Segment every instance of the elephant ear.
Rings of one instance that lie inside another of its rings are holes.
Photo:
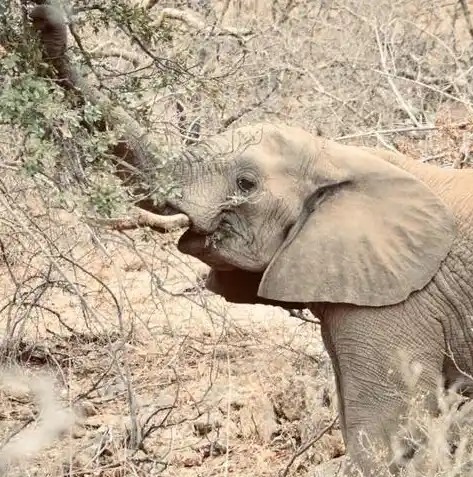
[[[325,147],[319,149],[313,161],[313,181],[335,184],[325,189],[326,195],[314,186],[314,195],[307,202],[304,212],[266,269],[258,289],[258,295],[263,298],[285,301],[346,303],[363,306],[384,306],[398,303],[406,299],[410,293],[421,289],[430,281],[451,248],[456,232],[454,218],[440,199],[418,178],[381,158],[372,151],[329,142]]]
[[[222,271],[212,269],[209,274],[206,280],[206,288],[214,293],[224,297],[228,302],[240,304],[262,304],[278,306],[285,308],[300,309],[306,308],[305,303],[285,303],[280,301],[262,298],[258,296],[258,289],[263,273],[258,273],[250,272],[238,269],[231,271]]]

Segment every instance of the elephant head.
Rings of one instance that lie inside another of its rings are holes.
[[[260,124],[229,131],[191,150],[181,165],[177,176],[182,188],[181,198],[169,200],[169,206],[189,217],[191,225],[178,242],[179,251],[197,257],[212,268],[206,287],[233,302],[315,303],[326,302],[370,306],[384,306],[402,302],[414,291],[422,289],[431,279],[450,249],[455,233],[454,219],[441,200],[417,177],[388,161],[374,150],[342,145],[310,134],[298,128],[281,125]]]

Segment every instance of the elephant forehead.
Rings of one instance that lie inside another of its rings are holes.
[[[254,126],[246,126],[231,130],[209,138],[198,146],[196,157],[204,161],[241,165],[245,162],[247,166],[255,165],[265,177],[279,176],[287,174],[300,176],[301,168],[314,154],[314,137],[299,128],[267,124],[261,124]]]
[[[275,138],[284,141],[283,136],[290,137],[290,133],[285,127],[262,123],[256,125],[244,126],[226,131],[210,138],[205,142],[214,149],[228,152],[238,150],[243,150],[249,147],[270,147],[275,145]],[[295,134],[293,130],[292,135]]]
[[[249,166],[254,165],[258,167],[262,173],[268,174],[282,170],[287,166],[287,161],[284,160],[279,149],[275,148],[268,137],[259,138],[251,137],[238,137],[233,141],[227,136],[213,138],[198,146],[195,156],[204,161],[225,163],[230,164],[235,162]]]
[[[258,128],[250,128],[250,127],[227,131],[206,141],[206,146],[211,150],[219,154],[239,155],[250,150],[258,150],[262,148],[268,148],[268,142],[269,136],[266,130]]]

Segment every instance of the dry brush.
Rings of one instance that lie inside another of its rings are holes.
[[[201,276],[172,249],[167,240],[135,227],[157,230],[186,223],[182,216],[174,223],[153,213],[173,187],[166,173],[190,142],[253,120],[282,121],[301,125],[313,132],[361,144],[393,147],[444,167],[465,167],[471,163],[472,106],[471,61],[473,38],[469,2],[388,1],[308,0],[149,2],[58,2],[57,17],[44,17],[45,6],[10,0],[0,6],[2,156],[0,186],[2,212],[0,245],[5,281],[1,312],[5,331],[3,359],[55,368],[76,404],[84,404],[86,426],[98,440],[90,453],[76,452],[66,468],[71,473],[101,468],[106,476],[120,469],[124,473],[195,475],[195,467],[254,476],[254,470],[310,475],[312,465],[344,453],[337,426],[330,427],[336,412],[319,347],[311,348],[296,331],[294,341],[273,336],[278,331],[251,334],[228,318],[228,310],[202,290]],[[431,475],[462,475],[469,439],[460,440],[460,452],[454,459],[447,451],[445,436],[453,429],[467,429],[468,418],[458,422],[447,410],[458,403],[446,400],[445,421],[424,421]],[[108,402],[118,403],[125,422],[114,422],[106,410]],[[278,366],[253,366],[248,363],[276,353]],[[242,391],[232,398],[226,385],[234,372]],[[196,330],[190,315],[202,312],[204,317]],[[187,326],[177,322],[191,308]],[[120,235],[106,233],[104,226],[122,231]],[[179,443],[174,442],[173,429],[180,429]],[[60,41],[47,44],[53,31]],[[266,392],[260,403],[254,389]],[[56,437],[60,428],[46,434]],[[303,331],[314,325],[305,321]],[[182,430],[190,423],[192,432]]]

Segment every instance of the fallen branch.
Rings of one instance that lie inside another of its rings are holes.
[[[140,62],[140,57],[136,56],[131,53],[118,48],[110,48],[106,50],[102,47],[98,50],[91,51],[87,54],[94,58],[102,58],[113,57],[125,60],[131,63],[135,68],[139,66]]]
[[[136,207],[133,210],[133,217],[109,218],[86,217],[85,221],[91,225],[96,225],[109,228],[119,231],[132,230],[143,227],[148,227],[154,231],[163,232],[167,232],[171,230],[188,227],[190,223],[189,218],[184,214],[178,214],[167,216],[158,215]]]

